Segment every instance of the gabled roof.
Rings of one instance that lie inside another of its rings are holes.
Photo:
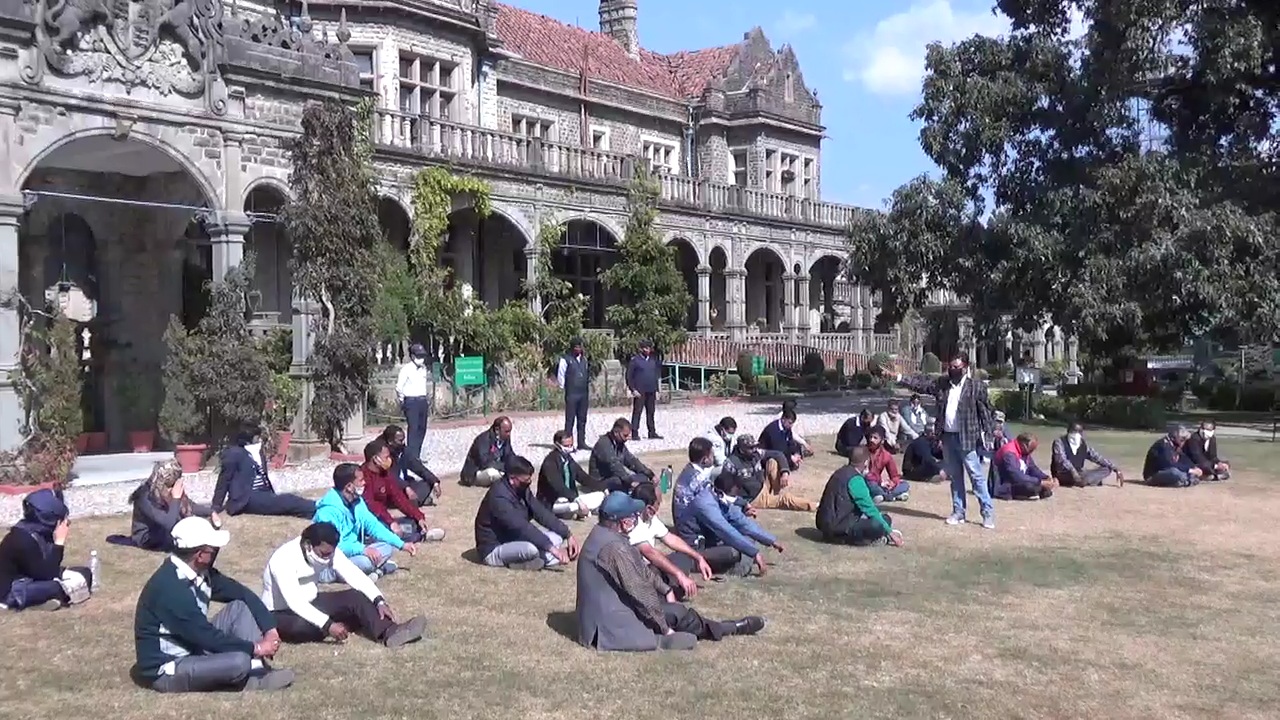
[[[664,55],[641,49],[638,59],[631,59],[621,45],[608,35],[563,23],[552,18],[508,5],[493,3],[497,10],[496,32],[506,48],[530,62],[577,74],[585,71],[589,78],[649,92],[678,100],[698,95],[716,78],[722,76],[738,54],[741,44]]]

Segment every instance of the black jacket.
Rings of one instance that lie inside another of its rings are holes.
[[[849,492],[849,484],[858,471],[851,465],[845,465],[834,472],[827,482],[815,515],[815,527],[828,540],[843,533],[848,526],[850,521],[862,514]]]
[[[869,427],[864,427],[856,415],[845,421],[840,428],[835,439],[835,449],[837,454],[846,458],[853,447],[865,444],[867,437],[873,429],[879,429],[882,437],[887,438],[887,433],[884,428],[874,423]]]
[[[270,487],[269,472],[265,463],[261,467],[244,447],[234,445],[223,450],[220,457],[219,472],[213,493],[212,507],[215,512],[226,512],[234,516],[243,512],[253,491],[254,482],[259,471],[268,475],[268,486]]]
[[[924,435],[913,439],[903,450],[902,474],[905,479],[915,481],[931,479],[941,472],[941,456],[935,452],[933,441]]]
[[[1221,462],[1218,452],[1216,437],[1206,439],[1200,432],[1194,432],[1185,444],[1184,452],[1193,465],[1208,474],[1212,474],[1214,470],[1214,465]]]
[[[559,499],[574,500],[583,492],[603,491],[607,488],[594,478],[571,456],[558,449],[552,449],[545,457],[540,467],[536,492],[537,497],[550,507]],[[567,487],[564,478],[564,467],[568,465],[572,487]]]
[[[496,433],[492,430],[487,430],[480,433],[473,442],[469,450],[460,473],[460,479],[463,484],[473,483],[478,472],[485,469],[498,469],[505,472],[506,464],[512,455],[511,442],[499,443]]]
[[[758,441],[761,450],[770,450],[782,453],[788,457],[801,453],[802,448],[794,439],[793,431],[782,426],[782,421],[778,419],[769,423],[761,434]]]
[[[504,479],[489,488],[478,509],[474,526],[474,530],[477,553],[481,562],[499,545],[509,542],[522,541],[530,542],[543,552],[551,551],[552,547],[549,538],[533,524],[534,522],[566,539],[570,536],[569,528],[527,487],[517,490],[509,481]]]
[[[634,474],[640,474],[651,480],[655,473],[633,455],[625,445],[615,443],[611,433],[606,433],[594,444],[589,460],[589,471],[596,484],[612,491],[617,490],[626,491],[630,490],[630,477]]]
[[[656,355],[652,354],[646,357],[642,354],[636,354],[630,358],[626,373],[626,384],[630,390],[640,393],[655,393],[659,390],[661,364]]]

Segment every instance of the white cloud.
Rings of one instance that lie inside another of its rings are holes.
[[[966,39],[976,34],[994,36],[1006,33],[1010,27],[1009,19],[1001,14],[994,14],[979,1],[969,9],[960,5],[972,0],[919,0],[907,10],[881,19],[869,33],[861,33],[845,46],[844,80],[861,83],[874,94],[901,96],[918,94],[925,71],[926,46],[933,41],[949,44]],[[1078,37],[1085,32],[1084,17],[1077,7],[1072,9],[1071,24],[1068,32],[1071,37]]]
[[[775,33],[784,38],[790,38],[816,27],[817,19],[813,13],[800,13],[787,8],[779,20],[774,23]]]

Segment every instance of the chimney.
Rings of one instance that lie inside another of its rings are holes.
[[[600,32],[610,36],[623,47],[632,59],[638,59],[640,48],[637,27],[637,17],[638,13],[637,0],[600,0],[599,9]]]

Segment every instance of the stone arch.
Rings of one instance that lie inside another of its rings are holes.
[[[678,242],[684,242],[695,254],[697,264],[702,264],[706,262],[706,255],[704,251],[705,242],[699,242],[694,240],[690,233],[680,230],[670,230],[663,233],[663,245],[673,245]]]
[[[711,304],[710,313],[711,331],[716,332],[723,332],[729,324],[727,272],[731,255],[726,247],[719,242],[715,242],[709,249],[707,263],[711,270],[710,279],[710,292]]]
[[[530,247],[537,239],[538,231],[525,213],[518,208],[502,201],[491,201],[490,205],[492,213],[503,217],[519,230],[524,242],[524,247]]]
[[[599,226],[610,234],[616,244],[621,242],[625,234],[623,228],[615,221],[603,215],[596,213],[568,211],[557,215],[556,223],[566,226],[575,221],[583,221],[593,223]]]
[[[808,321],[812,330],[819,332],[836,332],[839,325],[838,319],[839,313],[836,307],[836,283],[840,281],[840,275],[844,260],[834,253],[820,251],[813,259],[807,270],[809,281],[809,296],[801,299],[807,308]],[[816,321],[817,328],[813,327]]]
[[[252,194],[262,188],[268,188],[274,192],[287,203],[292,200],[292,189],[283,181],[277,178],[269,176],[264,176],[255,179],[248,183],[240,199],[241,205],[247,205]]]
[[[664,242],[675,250],[677,267],[684,279],[685,286],[691,297],[691,301],[686,313],[686,329],[691,331],[697,329],[698,317],[698,268],[702,262],[695,243],[687,237],[679,235],[672,235]]]
[[[275,180],[263,179],[253,183],[245,195],[241,209],[251,220],[250,228],[245,237],[245,252],[252,251],[254,255],[253,304],[252,311],[256,321],[272,326],[288,324],[292,315],[293,284],[291,271],[292,245],[279,216],[290,199],[287,188],[282,188]]]
[[[768,245],[758,244],[748,253],[743,264],[746,274],[745,320],[748,327],[753,327],[762,332],[777,333],[782,331],[784,320],[784,303],[786,262],[778,250]]]
[[[99,127],[77,130],[60,136],[32,155],[23,165],[17,176],[14,187],[21,188],[30,180],[34,172],[65,149],[79,142],[92,141],[97,138],[109,139],[115,142],[137,142],[161,153],[187,174],[203,195],[210,209],[221,210],[222,196],[205,171],[190,159],[190,155],[182,152],[165,140],[142,131],[132,131],[122,139],[117,137],[114,125],[110,127]]]
[[[383,194],[379,197],[378,208],[378,217],[384,236],[392,246],[407,254],[413,231],[413,218],[411,210],[397,197],[393,195]]]
[[[467,294],[477,297],[491,307],[496,308],[522,296],[524,279],[528,274],[528,257],[526,251],[532,240],[524,229],[503,210],[495,209],[482,218],[470,203],[456,206],[449,216],[449,224],[445,241],[441,249],[440,261],[453,269],[452,280],[460,285]]]

